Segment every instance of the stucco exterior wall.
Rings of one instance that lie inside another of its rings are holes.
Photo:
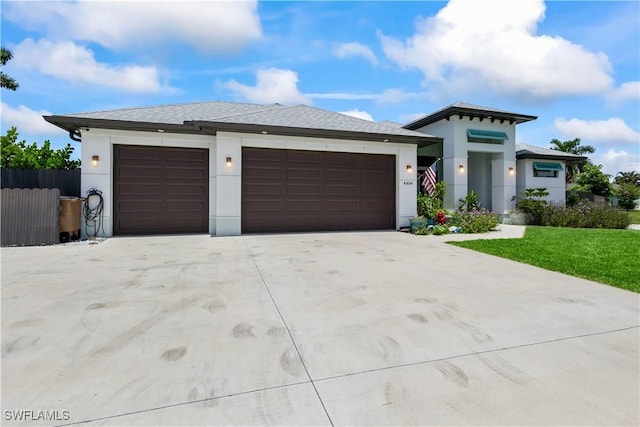
[[[216,236],[239,235],[241,231],[242,147],[249,147],[382,154],[394,155],[396,159],[396,228],[409,226],[409,218],[416,215],[416,146],[412,144],[401,144],[316,138],[249,134],[229,132],[218,132],[216,136],[210,135],[189,135],[165,133],[122,131],[90,128],[82,130],[82,159],[81,191],[84,196],[91,187],[101,191],[104,199],[103,226],[103,237],[113,236],[113,144],[132,145],[165,146],[209,149],[209,233]],[[97,155],[101,158],[98,166],[92,166],[91,161],[93,155]],[[226,157],[232,157],[231,166],[226,165]],[[412,173],[407,172],[406,165],[412,165]]]
[[[547,160],[521,159],[517,161],[517,169],[518,181],[517,194],[520,195],[528,188],[546,188],[549,193],[544,199],[550,202],[564,204],[566,197],[566,173],[565,171],[566,167],[565,162],[558,160]],[[552,177],[534,177],[533,172],[533,163],[535,162],[556,163],[562,165],[562,171],[558,171],[558,176],[554,178]]]

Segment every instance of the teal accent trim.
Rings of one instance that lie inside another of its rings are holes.
[[[504,141],[509,139],[506,133],[501,131],[493,131],[472,129],[468,129],[467,134],[468,138],[486,139],[493,140],[499,140]]]
[[[549,163],[537,162],[533,162],[533,168],[537,170],[556,171],[562,171],[563,169],[562,165],[558,163]]]

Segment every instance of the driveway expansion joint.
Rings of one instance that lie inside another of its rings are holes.
[[[350,372],[346,374],[333,376],[322,378],[312,379],[312,382],[319,382],[376,372],[390,370],[412,366],[423,365],[442,361],[446,361],[487,354],[496,353],[502,351],[531,347],[582,338],[609,334],[634,329],[640,329],[640,324],[626,327],[610,330],[559,338],[499,348],[480,351],[461,354],[434,359],[420,361],[364,370],[362,371]]]
[[[291,342],[294,347],[300,361],[310,382],[329,421],[332,427],[335,426],[330,416],[323,400],[310,374],[298,347],[294,339],[290,329],[280,309],[277,304],[269,287],[255,259],[254,255],[245,239],[243,237],[243,241],[250,255],[254,265],[267,292],[290,338]]]

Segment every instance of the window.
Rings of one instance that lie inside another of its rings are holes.
[[[561,163],[553,163],[533,162],[533,177],[543,177],[558,178],[558,172],[563,170]]]

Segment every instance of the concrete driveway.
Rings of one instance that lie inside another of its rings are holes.
[[[10,425],[228,425],[639,425],[639,298],[638,294],[443,244],[450,236],[416,236],[395,232],[268,235],[235,237],[183,236],[109,239],[98,244],[2,249],[2,425]],[[498,238],[521,233],[522,228],[511,226],[490,235]]]

